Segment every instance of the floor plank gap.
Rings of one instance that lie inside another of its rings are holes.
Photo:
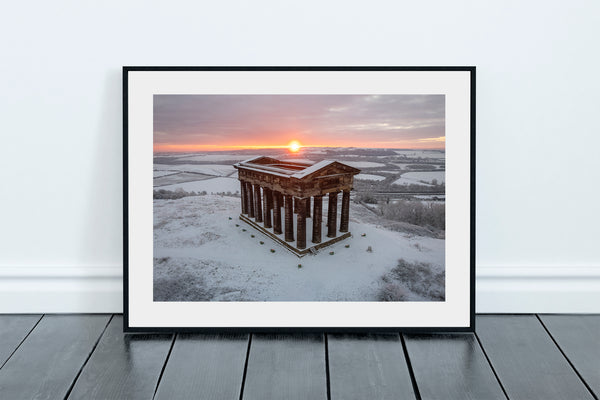
[[[329,354],[328,338],[328,334],[324,334],[325,359],[326,377],[327,400],[331,400],[331,394],[330,375]]]
[[[560,399],[582,399],[595,400],[591,393],[581,381],[534,314],[525,314],[516,316],[505,315],[483,316],[477,316],[477,335],[509,398],[535,400]]]
[[[542,320],[538,314],[534,314],[544,329],[558,349],[563,356],[576,374],[595,400],[598,400],[598,398],[593,391],[589,385],[581,375],[580,373],[563,350]]]
[[[324,334],[309,333],[283,334],[253,334],[252,347],[248,363],[248,369],[244,389],[244,400],[286,399],[291,400],[318,399],[327,400],[325,356],[324,351]]]
[[[33,326],[26,335],[15,348],[4,362],[0,366],[0,370],[5,365],[30,335],[33,332],[44,316],[46,314],[43,314]]]
[[[73,389],[83,370],[86,365],[97,347],[101,339],[113,318],[115,317],[113,313],[108,320],[102,331],[95,342],[91,350],[76,374],[64,397],[64,400],[68,399]]]
[[[241,385],[243,380],[245,360],[248,354],[249,335],[233,333],[221,334],[204,334],[178,333],[154,398],[156,400],[185,400],[200,397],[205,400],[238,400],[240,396]],[[248,377],[244,386],[244,398],[248,397]],[[253,354],[255,342],[253,338],[251,355]],[[250,362],[247,370],[251,370]]]
[[[248,337],[248,343],[247,347],[246,356],[242,378],[240,392],[239,400],[242,400],[243,398],[244,389],[246,378],[248,367],[248,362],[249,360],[251,347],[252,339],[253,334],[249,334]]]
[[[164,362],[158,379],[156,385],[152,398],[154,400],[155,397],[157,392],[162,378],[168,362],[175,343],[178,334],[173,334],[173,336],[171,342],[170,347]]]
[[[501,388],[503,393],[507,400],[509,400],[506,390],[503,385],[494,367],[491,362],[489,357],[477,333],[478,332],[473,332],[476,339],[487,361],[487,362],[491,369],[495,377]]]
[[[0,399],[65,399],[67,395],[72,398],[75,390],[83,376],[82,369],[91,364],[87,361],[97,353],[97,348],[100,338],[104,337],[107,325],[113,316],[109,314],[74,314],[62,315],[46,314],[2,369],[0,375]],[[29,326],[31,326],[40,315],[36,315]]]
[[[410,359],[405,341],[404,334],[401,333],[400,336],[401,343],[408,369],[416,400],[422,400],[418,386]]]

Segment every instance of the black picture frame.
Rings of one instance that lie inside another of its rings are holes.
[[[401,67],[393,66],[351,66],[347,67],[335,66],[314,67],[308,66],[251,66],[247,67],[237,66],[207,66],[203,67],[187,66],[124,66],[123,71],[123,247],[123,298],[124,332],[161,332],[165,333],[178,332],[192,332],[215,333],[219,332],[240,333],[322,332],[327,333],[358,332],[399,332],[414,333],[473,332],[475,328],[475,200],[475,182],[476,104],[476,68],[472,66],[407,66]],[[273,71],[277,72],[292,71],[330,71],[334,72],[361,71],[383,72],[390,71],[423,72],[463,72],[468,74],[469,112],[469,142],[466,151],[469,157],[469,221],[464,221],[469,227],[468,249],[469,259],[468,273],[469,281],[468,325],[460,326],[298,326],[159,326],[142,326],[131,323],[130,293],[131,277],[130,242],[131,226],[130,222],[132,202],[137,194],[131,192],[131,129],[130,112],[132,89],[131,73],[140,72],[208,72],[210,71],[229,72],[242,71]]]

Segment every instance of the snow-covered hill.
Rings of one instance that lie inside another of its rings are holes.
[[[350,231],[354,234],[351,238],[300,259],[239,220],[240,199],[235,197],[208,195],[186,197],[176,200],[154,200],[154,295],[156,301],[378,301],[383,287],[390,284],[381,279],[398,265],[398,259],[419,263],[420,268],[426,268],[427,275],[437,275],[436,282],[418,282],[421,286],[433,285],[435,290],[443,293],[443,283],[439,283],[444,271],[444,240],[392,231],[365,221],[368,213],[360,204],[352,203],[350,213]],[[434,299],[427,297],[426,291],[414,291],[400,281],[405,300],[425,301]],[[310,231],[306,237],[310,243]],[[372,252],[366,251],[371,246]]]

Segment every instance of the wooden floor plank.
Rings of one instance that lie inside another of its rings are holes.
[[[600,315],[540,315],[539,317],[563,352],[595,395],[600,399]]]
[[[538,320],[534,315],[494,316],[477,316],[476,329],[478,337],[509,398],[513,400],[522,399],[534,400],[539,399],[593,399],[591,394],[568,363]]]
[[[75,378],[89,356],[110,319],[110,315],[45,315],[19,348],[0,371],[0,398],[13,400],[26,399],[62,399],[67,393]]]
[[[272,334],[264,334],[260,335],[253,335],[248,361],[243,400],[262,400],[275,399],[302,400],[309,399],[313,400],[327,399],[327,387],[324,336],[319,334],[298,334],[294,335]]]
[[[120,315],[113,318],[78,379],[70,395],[68,400],[77,399],[126,399],[130,400],[141,399],[151,399],[153,395],[169,351],[171,346],[173,335],[167,334],[160,335],[140,334],[132,335],[123,333],[123,317]]]
[[[239,334],[204,335],[196,334],[179,334],[176,339],[157,391],[155,399],[173,400],[182,399],[199,399],[212,400],[216,399],[239,400],[248,346],[249,335]]]
[[[404,355],[402,344],[398,334],[384,334],[370,335],[330,334],[328,338],[328,352],[331,400],[358,399],[414,399],[415,396],[408,367]]]
[[[491,399],[506,399],[501,387],[496,378],[474,334],[437,334],[433,335],[404,335],[408,355],[422,400],[433,399]]]
[[[0,315],[0,367],[6,362],[11,355],[40,319],[42,315]]]

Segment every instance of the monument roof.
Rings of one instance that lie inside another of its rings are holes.
[[[334,160],[324,160],[317,162],[306,160],[279,160],[271,157],[263,156],[259,156],[234,164],[234,167],[265,173],[278,176],[299,179],[303,179],[316,172],[328,169],[335,170],[336,173],[349,173],[353,175],[360,173],[359,169],[350,166]]]

